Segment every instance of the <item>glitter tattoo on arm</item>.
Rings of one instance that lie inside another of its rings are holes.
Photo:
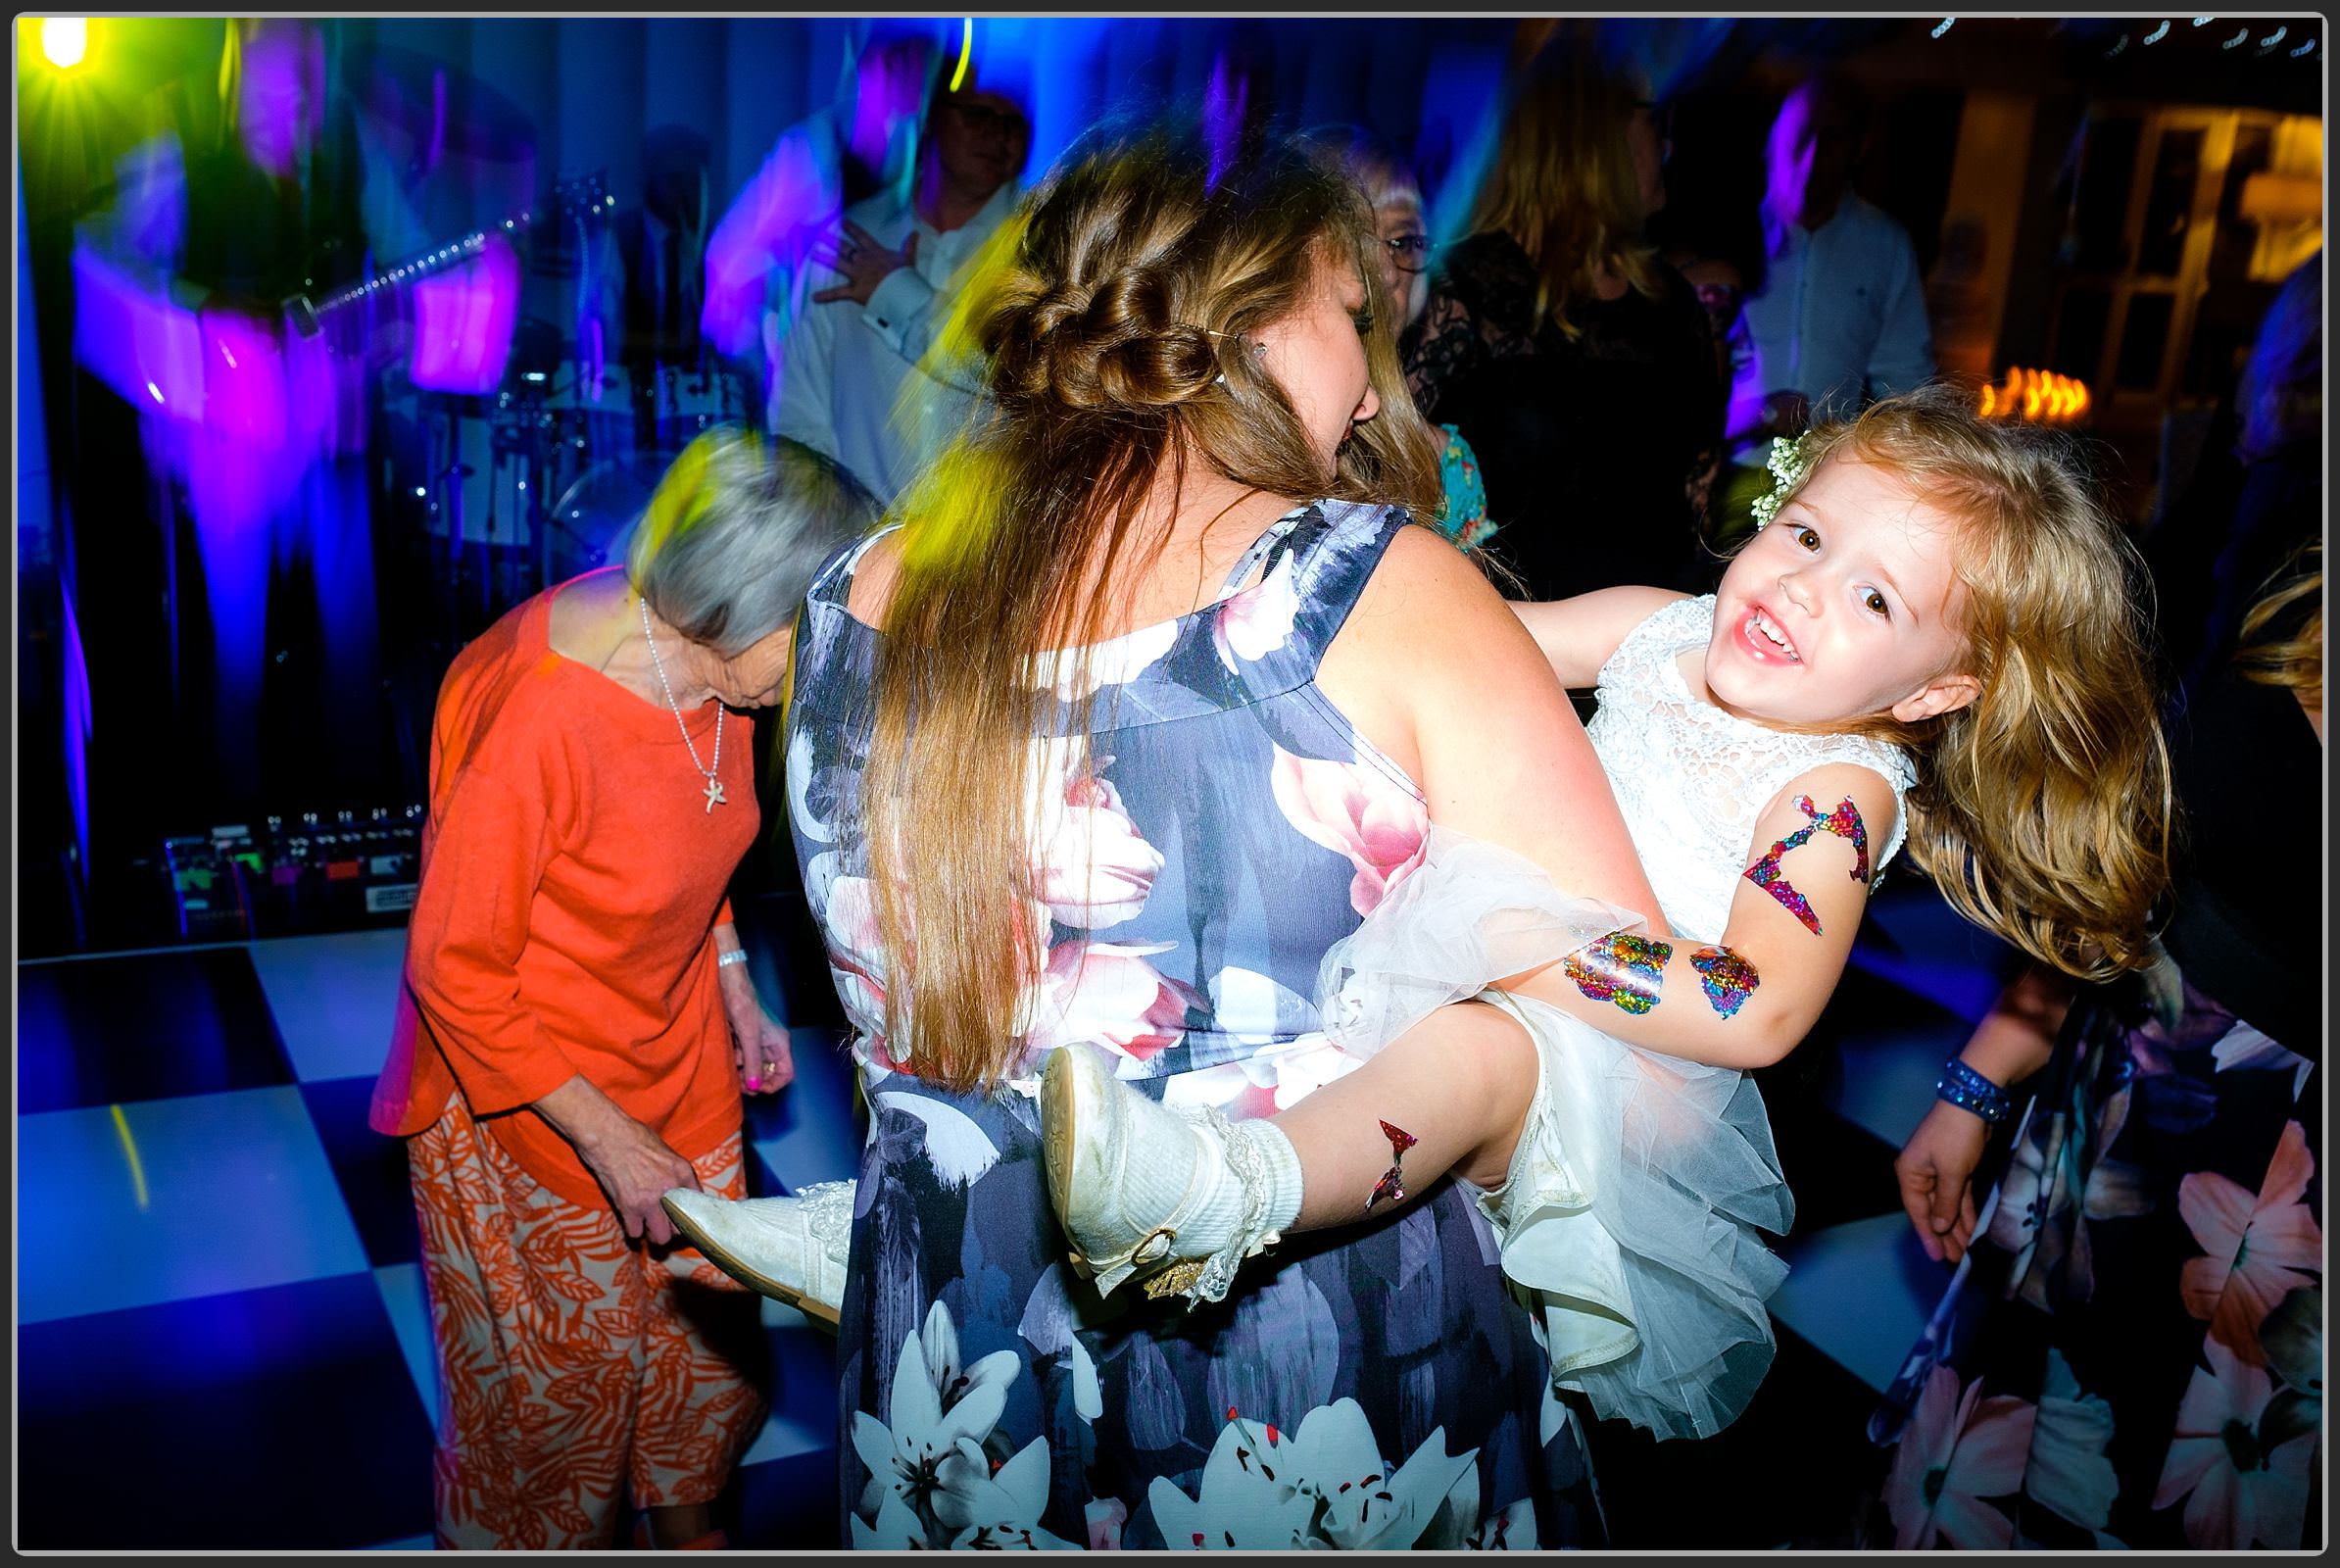
[[[1794,802],[1795,808],[1812,820],[1779,841],[1742,873],[1792,913],[1814,934],[1822,934],[1822,924],[1802,894],[1783,878],[1780,862],[1785,854],[1805,844],[1815,832],[1825,830],[1853,844],[1857,860],[1850,873],[1853,881],[1865,883],[1870,872],[1866,827],[1849,795],[1826,814],[1817,809],[1809,796],[1800,796]]]
[[[1646,1014],[1659,1003],[1664,965],[1672,956],[1672,946],[1663,941],[1635,936],[1621,931],[1608,934],[1566,957],[1563,970],[1588,1000],[1612,1002],[1626,1012],[1636,1015]]]
[[[1364,1205],[1368,1212],[1379,1200],[1403,1201],[1406,1196],[1402,1183],[1402,1154],[1419,1142],[1418,1138],[1382,1119],[1378,1124],[1389,1141],[1393,1152],[1393,1163],[1375,1185]]]
[[[1714,946],[1699,949],[1690,958],[1691,965],[1700,973],[1702,988],[1714,1010],[1723,1018],[1731,1018],[1761,983],[1756,968],[1741,956],[1728,947]]]

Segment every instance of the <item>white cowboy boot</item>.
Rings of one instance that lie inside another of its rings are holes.
[[[855,1196],[854,1182],[813,1183],[793,1196],[732,1201],[693,1189],[678,1188],[665,1194],[660,1204],[685,1240],[732,1277],[835,1331],[840,1321]]]
[[[1101,1296],[1140,1275],[1147,1297],[1182,1296],[1193,1301],[1223,1299],[1241,1261],[1275,1243],[1298,1212],[1301,1185],[1299,1161],[1281,1129],[1264,1120],[1231,1122],[1213,1107],[1169,1108],[1114,1077],[1105,1054],[1085,1045],[1051,1051],[1044,1072],[1040,1110],[1048,1180],[1056,1215],[1072,1245],[1073,1263],[1093,1276]]]

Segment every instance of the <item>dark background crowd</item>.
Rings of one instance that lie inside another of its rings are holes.
[[[1397,345],[1417,406],[1446,434],[1447,530],[1532,598],[1642,581],[1704,591],[1751,521],[1774,438],[1939,377],[1967,386],[1982,414],[2081,431],[2149,563],[2169,689],[2222,692],[2235,646],[2298,647],[2321,581],[2253,612],[2320,568],[2323,24],[2312,18],[1777,20],[471,19],[19,19],[17,953],[21,961],[400,927],[413,897],[434,695],[457,651],[528,594],[616,558],[664,466],[706,428],[734,420],[805,441],[888,501],[969,405],[937,349],[960,270],[1082,129],[1109,113],[1195,115],[1230,163],[1271,125],[1311,132],[1343,154],[1377,209]],[[1742,1431],[1638,1471],[1723,1499],[1689,1537],[1626,1545],[1893,1544],[1888,1482],[1802,1487],[1778,1457],[1800,1362],[1790,1353]],[[1808,1226],[1867,1213],[1846,1192],[1890,1180],[1873,1150],[1815,1112],[1845,1058],[1809,1050],[1766,1084]],[[2180,769],[2207,825],[2282,812],[2301,846],[2241,835],[2235,856],[2314,858],[2313,753],[2257,783]],[[770,906],[795,1024],[832,1021],[821,959],[794,907],[787,846],[767,833],[733,891]],[[2287,1439],[2256,1384],[2254,1454],[2218,1506],[2243,1511]],[[2121,1521],[2063,1517],[2024,1541],[2104,1544]],[[2265,730],[2201,721],[2218,748],[2276,760]],[[2276,903],[2289,931],[2321,918],[2312,870]],[[2197,906],[2248,901],[2223,868],[2197,878]],[[1975,947],[1967,970],[1987,999],[2015,966]],[[2171,1138],[2227,1128],[2199,1106],[2163,1117]],[[2217,939],[2264,962],[2254,912]],[[1852,1427],[1792,1450],[1828,1456],[1864,1446]],[[51,1544],[114,1544],[49,1521]],[[1948,1438],[1929,1487],[1960,1484]],[[2075,1137],[2121,1137],[2102,1107]]]

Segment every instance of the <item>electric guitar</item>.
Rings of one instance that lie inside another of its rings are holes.
[[[450,242],[403,259],[366,281],[346,286],[315,301],[303,293],[285,302],[284,315],[289,327],[311,341],[321,335],[327,322],[357,315],[379,319],[384,313],[400,311],[414,284],[463,267],[484,254],[499,238],[515,245],[538,224],[540,214],[534,206],[514,212]],[[607,192],[606,171],[597,171],[555,184],[549,206],[562,226],[593,224],[614,201]]]

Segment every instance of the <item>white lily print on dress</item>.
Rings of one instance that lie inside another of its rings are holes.
[[[1533,1498],[1524,1497],[1481,1520],[1479,1476],[1475,1465],[1467,1465],[1429,1526],[1414,1544],[1414,1550],[1534,1550],[1537,1545]]]
[[[1095,1363],[1076,1330],[1075,1314],[1064,1285],[1065,1264],[1052,1262],[1035,1285],[1019,1326],[1022,1337],[1042,1355],[1064,1355],[1072,1381],[1076,1413],[1082,1420],[1094,1423],[1104,1414],[1101,1388]]]
[[[1050,1465],[1048,1440],[1038,1437],[994,1471],[982,1447],[970,1439],[960,1438],[955,1453],[946,1462],[954,1470],[953,1485],[938,1495],[938,1522],[957,1532],[949,1543],[954,1549],[1028,1550],[1075,1550],[1074,1544],[1039,1527],[1038,1520],[1048,1501]]]
[[[908,1519],[917,1522],[920,1542],[948,1536],[939,1526],[945,1517],[973,1520],[979,1481],[990,1482],[988,1466],[968,1467],[958,1453],[961,1439],[980,1446],[991,1436],[1003,1409],[1007,1386],[1021,1370],[1021,1358],[1012,1350],[996,1351],[962,1371],[954,1324],[946,1303],[935,1301],[921,1330],[905,1336],[891,1391],[888,1424],[863,1411],[854,1411],[852,1428],[853,1448],[871,1473],[856,1511],[875,1533],[876,1544],[892,1539]],[[857,1546],[864,1532],[853,1531]]]
[[[1366,1415],[1356,1400],[1346,1397],[1310,1411],[1297,1430],[1287,1436],[1274,1425],[1231,1415],[1203,1468],[1198,1494],[1192,1498],[1166,1477],[1155,1477],[1150,1494],[1157,1527],[1171,1549],[1408,1548],[1438,1520],[1448,1494],[1466,1482],[1476,1493],[1475,1448],[1454,1456],[1445,1452],[1442,1427],[1434,1431],[1404,1463],[1391,1470],[1384,1460]]]

